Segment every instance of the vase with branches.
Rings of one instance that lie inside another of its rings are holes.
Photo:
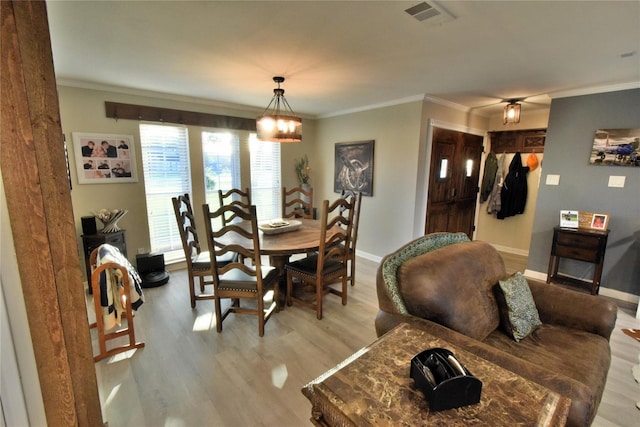
[[[296,159],[295,164],[295,168],[298,179],[301,186],[309,185],[310,181],[310,176],[309,174],[311,169],[309,165],[309,160],[306,154],[299,159]]]

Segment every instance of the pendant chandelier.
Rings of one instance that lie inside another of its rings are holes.
[[[292,142],[301,142],[302,138],[302,122],[301,118],[295,115],[284,96],[284,89],[280,89],[280,84],[285,81],[285,77],[277,76],[272,79],[279,85],[274,90],[274,95],[262,115],[257,118],[256,122],[258,139],[262,141],[268,141],[285,143]]]
[[[511,99],[504,109],[503,120],[503,124],[516,124],[520,122],[521,103],[520,105],[516,99]]]

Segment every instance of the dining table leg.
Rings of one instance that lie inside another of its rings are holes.
[[[277,304],[278,306],[278,310],[285,308],[286,286],[286,275],[285,266],[289,261],[291,255],[269,255],[270,265],[276,268],[278,272],[279,280],[279,288],[278,290],[279,296]]]

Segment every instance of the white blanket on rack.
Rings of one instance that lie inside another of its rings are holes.
[[[104,323],[104,330],[108,330],[116,326],[121,326],[121,315],[125,309],[121,296],[124,287],[121,270],[113,268],[108,268],[101,272],[99,277],[100,291],[100,304],[102,308],[102,315]],[[137,310],[141,306],[144,301],[141,285],[142,281],[137,271],[121,253],[116,247],[108,244],[104,244],[98,247],[98,252],[96,260],[96,268],[107,263],[116,263],[128,270],[130,289],[130,295],[127,296],[127,300],[133,310]],[[101,315],[96,312],[96,316]]]

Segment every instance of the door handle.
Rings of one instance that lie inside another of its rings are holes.
[[[456,195],[456,190],[457,189],[453,188],[449,191],[450,196],[447,202],[449,204],[454,204],[456,201],[455,197]]]
[[[452,188],[450,191],[450,197],[448,202],[451,204],[455,203],[456,193],[456,188]]]

